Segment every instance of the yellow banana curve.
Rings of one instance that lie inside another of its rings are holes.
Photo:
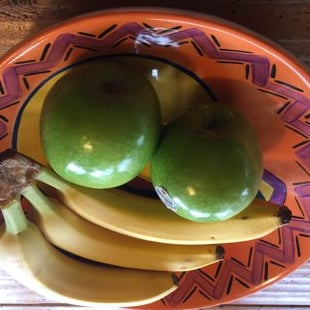
[[[96,261],[118,266],[132,268],[151,270],[170,271],[186,271],[200,268],[218,261],[222,258],[223,248],[216,245],[176,245],[157,243],[134,238],[103,228],[88,221],[81,217],[65,206],[58,200],[54,198],[45,196],[37,187],[34,183],[22,191],[22,195],[26,197],[33,207],[29,209],[27,215],[40,229],[43,234],[51,243],[60,248],[73,254]]]
[[[2,228],[0,243],[1,252],[0,259],[0,266],[11,276],[25,286],[37,293],[60,302],[81,306],[102,307],[129,307],[141,305],[156,301],[173,292],[177,287],[172,272],[148,271],[115,267],[102,264],[94,264],[87,261],[76,259],[66,255],[48,243],[37,227],[26,219],[19,201],[15,200],[2,208],[6,226]]]
[[[46,168],[41,170],[36,179],[55,188],[59,199],[72,210],[85,219],[102,227],[133,237],[156,242],[175,244],[193,245],[212,244],[220,244],[247,241],[265,236],[290,221],[291,212],[287,207],[256,199],[243,211],[234,217],[223,222],[200,223],[192,222],[182,218],[165,208],[161,201],[154,199],[136,195],[119,189],[102,190],[82,188],[68,183],[58,177],[54,172]]]

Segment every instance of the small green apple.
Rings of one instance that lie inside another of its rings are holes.
[[[95,188],[109,188],[121,185],[134,178],[142,170],[153,154],[158,143],[161,127],[160,107],[156,92],[146,78],[123,64],[97,59],[75,66],[52,86],[43,104],[41,120],[41,139],[44,152],[51,167],[63,178],[78,185]]]
[[[166,206],[174,211],[179,215],[192,221],[205,222],[225,220],[237,214],[247,207],[256,196],[261,180],[263,171],[262,154],[256,134],[248,120],[238,111],[227,105],[215,103],[196,106],[168,124],[164,130],[160,144],[151,162],[151,179],[157,193]]]

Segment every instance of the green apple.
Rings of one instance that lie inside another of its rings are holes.
[[[41,117],[41,139],[44,152],[51,167],[63,178],[78,185],[94,188],[110,188],[124,184],[139,174],[153,154],[158,143],[161,127],[160,105],[156,92],[146,78],[123,64],[106,60],[97,59],[75,66],[52,86],[44,102]]]
[[[225,220],[237,214],[247,207],[256,196],[262,177],[263,168],[261,148],[255,132],[248,120],[238,111],[227,105],[215,103],[196,106],[171,122],[165,128],[158,148],[151,162],[151,179],[157,193],[166,206],[181,216],[190,220],[200,222],[220,221]]]

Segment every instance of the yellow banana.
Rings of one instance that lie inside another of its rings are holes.
[[[167,295],[177,288],[171,273],[162,271],[149,271],[117,267],[100,264],[94,264],[89,261],[80,260],[66,255],[48,243],[37,227],[26,219],[20,201],[16,199],[6,204],[2,209],[5,222],[5,231],[2,231],[0,242],[1,253],[0,258],[0,266],[12,277],[28,288],[42,295],[60,302],[81,306],[105,306],[124,307],[135,306],[153,302]]]
[[[222,258],[223,248],[215,245],[199,245],[195,246],[183,245],[174,245],[151,242],[126,236],[101,227],[90,222],[81,217],[65,206],[58,200],[46,196],[39,190],[35,184],[31,184],[24,189],[21,193],[34,206],[28,210],[27,215],[40,229],[48,240],[57,247],[79,256],[96,261],[123,267],[142,269],[169,271],[186,271],[200,268],[217,261]]]
[[[168,210],[159,200],[140,196],[117,189],[103,190],[89,189],[75,186],[64,181],[49,169],[43,169],[36,175],[36,179],[53,187],[57,190],[57,194],[60,200],[75,212],[89,221],[98,225],[122,234],[146,240],[164,243],[193,245],[206,244],[220,244],[245,241],[262,237],[273,231],[282,225],[288,223],[291,217],[291,211],[285,206],[280,207],[272,203],[257,199],[241,213],[232,218],[222,222],[202,223],[195,223],[182,218]]]

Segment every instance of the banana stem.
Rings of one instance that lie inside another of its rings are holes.
[[[59,177],[52,171],[48,169],[44,168],[42,168],[39,173],[35,176],[35,179],[52,187],[61,192],[65,192],[66,190],[70,188],[70,184],[63,180]]]
[[[51,202],[38,188],[35,183],[32,183],[22,191],[21,195],[25,197],[32,205],[36,210],[38,212],[42,215],[48,215],[53,207],[52,203]]]
[[[21,204],[20,197],[18,197],[18,198],[11,201],[5,205],[2,209],[3,216],[6,228],[6,232],[13,235],[17,235],[25,230],[28,226],[28,221],[26,217]]]

